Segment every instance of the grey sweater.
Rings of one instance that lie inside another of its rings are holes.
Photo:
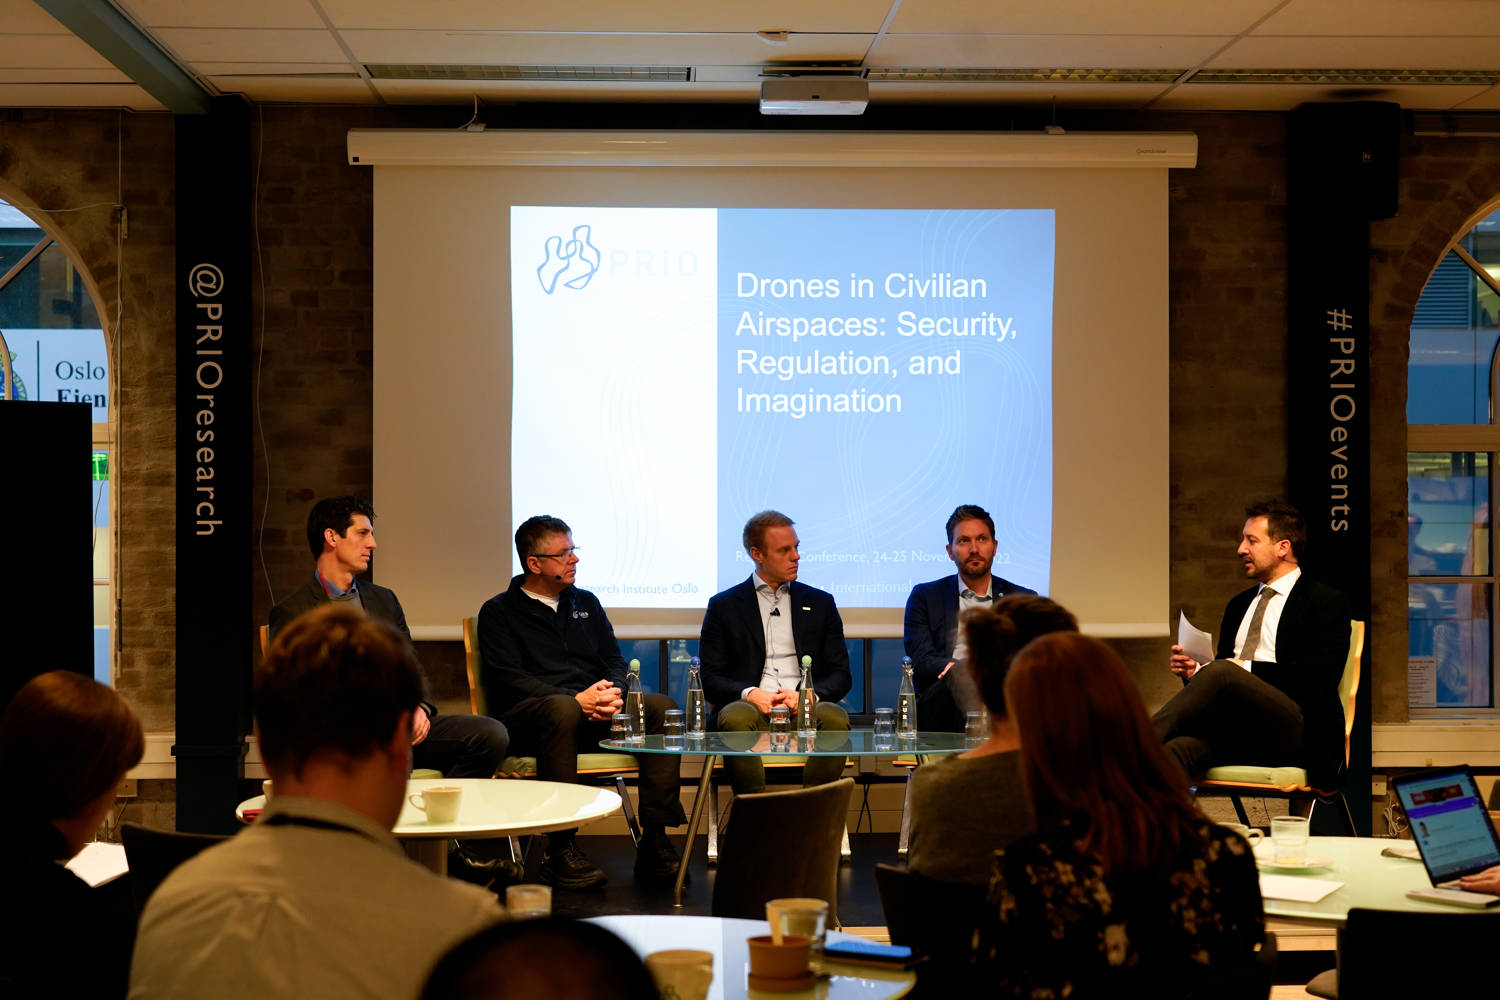
[[[1017,750],[973,758],[950,756],[918,768],[912,777],[911,823],[908,859],[908,868],[929,877],[952,882],[988,884],[994,851],[1007,847],[1021,836],[1034,830],[1034,820],[1024,794]]]

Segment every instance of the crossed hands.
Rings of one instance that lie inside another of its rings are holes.
[[[786,705],[791,711],[796,711],[798,693],[795,689],[781,688],[774,692],[764,690],[756,688],[748,693],[747,699],[762,715],[769,715],[772,709],[778,705]]]
[[[575,696],[586,718],[596,721],[608,720],[623,708],[623,697],[620,689],[607,680],[601,680],[579,692]]]

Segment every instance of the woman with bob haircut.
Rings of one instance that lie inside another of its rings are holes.
[[[1036,639],[1015,657],[1005,684],[1006,703],[1019,732],[1022,776],[1038,829],[995,855],[989,893],[993,913],[976,936],[976,962],[984,983],[997,985],[1000,995],[1081,998],[1106,995],[1229,996],[1229,983],[1252,974],[1255,947],[1264,939],[1264,917],[1253,855],[1244,838],[1207,820],[1196,808],[1181,771],[1170,762],[1154,733],[1140,695],[1124,664],[1104,642],[1083,635],[1059,632]]]
[[[11,929],[0,940],[0,995],[120,997],[125,993],[132,939],[129,908],[111,904],[63,865],[89,843],[113,804],[121,779],[143,757],[142,726],[129,704],[112,689],[78,673],[59,669],[32,678],[0,713],[0,773],[10,776],[13,785],[0,800],[0,856],[6,859],[10,898],[18,904]],[[122,927],[109,926],[114,909],[126,918]]]

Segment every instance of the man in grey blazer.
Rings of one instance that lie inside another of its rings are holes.
[[[729,732],[766,731],[772,708],[784,704],[795,714],[801,657],[810,655],[818,730],[849,730],[848,714],[837,703],[853,685],[841,619],[833,595],[797,582],[800,543],[790,517],[769,509],[749,518],[741,539],[756,568],[747,580],[710,598],[700,633],[701,674],[707,700],[716,708],[718,729]],[[724,760],[736,794],[765,791],[764,767],[758,757],[728,756]],[[809,757],[803,771],[805,786],[837,780],[843,769],[845,757]]]

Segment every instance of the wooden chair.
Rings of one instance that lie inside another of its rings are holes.
[[[906,868],[881,863],[875,866],[875,878],[884,916],[892,944],[909,946],[927,956],[929,961],[918,967],[918,994],[926,996],[962,995],[961,983],[968,968],[973,935],[983,913],[986,890],[982,885],[946,882],[913,872]]]
[[[1465,912],[1410,912],[1351,908],[1339,940],[1336,998],[1340,1000],[1386,1000],[1393,997],[1464,995],[1470,990],[1483,996],[1483,983],[1490,978],[1483,957],[1500,937],[1500,914]]]
[[[627,754],[598,752],[577,754],[577,769],[579,777],[591,781],[612,782],[621,798],[624,815],[633,841],[638,844],[642,833],[625,784],[625,775],[638,774],[639,768],[635,758]],[[467,616],[461,620],[471,712],[476,715],[489,715],[481,677],[482,663],[477,634],[477,616]],[[534,756],[508,756],[500,762],[496,776],[507,778],[537,777],[537,762]],[[518,849],[513,843],[513,853]]]
[[[709,802],[707,812],[707,866],[711,868],[718,866],[722,833],[719,822],[719,793],[724,766],[722,758],[715,764],[709,787]],[[788,755],[777,759],[762,758],[762,765],[769,770],[803,767],[808,757],[802,755]],[[842,863],[852,863],[852,854],[846,817],[840,847],[840,858]]]
[[[713,886],[712,915],[764,920],[766,901],[783,897],[813,897],[829,902],[829,926],[837,926],[837,900],[840,834],[844,827],[854,784],[850,777],[820,785],[736,796],[731,807],[731,821],[724,836],[721,862]]]
[[[150,896],[166,877],[179,865],[203,850],[228,839],[228,836],[158,830],[131,822],[123,822],[120,827],[120,838],[125,851],[133,900],[137,916],[142,912]]]
[[[1221,795],[1230,797],[1240,822],[1249,827],[1249,821],[1241,800],[1242,796],[1286,799],[1299,815],[1310,816],[1314,803],[1338,804],[1347,831],[1351,836],[1357,832],[1349,805],[1341,789],[1321,790],[1309,786],[1305,769],[1296,767],[1275,767],[1256,765],[1232,765],[1212,768],[1196,786],[1196,795]],[[1338,689],[1345,717],[1345,762],[1347,768],[1355,706],[1355,695],[1358,689],[1365,632],[1365,622],[1351,620],[1348,653]]]

